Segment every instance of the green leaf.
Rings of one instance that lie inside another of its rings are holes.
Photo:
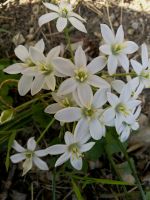
[[[75,181],[72,179],[72,184],[74,193],[75,193],[78,200],[84,200],[84,199],[81,194],[80,190]]]
[[[8,141],[8,145],[6,159],[5,164],[7,171],[8,171],[10,163],[10,151],[13,143],[16,136],[16,131],[14,130],[10,136]]]
[[[11,120],[13,117],[13,116],[14,113],[12,109],[8,109],[10,110],[5,110],[1,113],[0,120],[1,125],[2,124],[6,122]]]

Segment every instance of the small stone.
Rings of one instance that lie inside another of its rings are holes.
[[[133,35],[134,31],[134,29],[133,28],[129,28],[127,31],[127,32],[129,35]]]
[[[132,24],[132,28],[136,30],[138,29],[138,23],[137,22],[133,22]]]

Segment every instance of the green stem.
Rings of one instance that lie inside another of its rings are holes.
[[[126,159],[130,167],[130,169],[131,169],[136,181],[137,185],[137,186],[139,189],[142,199],[142,200],[146,200],[146,197],[143,189],[139,179],[137,175],[136,170],[131,161],[128,155],[128,154],[125,149],[123,145],[120,141],[116,135],[115,136],[116,140],[117,139],[118,144]]]
[[[65,28],[64,33],[65,33],[65,37],[68,45],[71,56],[72,63],[74,61],[74,57],[73,52],[71,45],[71,40],[70,39],[69,32],[68,28]]]
[[[55,118],[53,118],[44,130],[40,135],[39,138],[38,138],[36,143],[38,144],[44,136],[45,134],[54,122],[55,120]]]
[[[136,76],[136,73],[135,72],[132,72],[128,73],[123,73],[115,74],[111,75],[107,74],[102,75],[102,76],[107,77],[124,77],[128,75],[135,76]]]

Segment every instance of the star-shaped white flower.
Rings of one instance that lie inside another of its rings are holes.
[[[91,86],[93,86],[99,88],[108,88],[111,86],[105,80],[95,74],[102,70],[105,66],[106,65],[106,61],[105,57],[103,57],[99,56],[94,59],[87,65],[87,59],[85,53],[81,47],[78,47],[78,48],[75,53],[75,64],[73,64],[70,60],[62,58],[56,58],[54,62],[57,71],[67,76],[70,76],[70,78],[66,79],[60,86],[58,90],[59,95],[65,95],[77,91],[78,96],[81,101],[84,101],[85,95],[91,95],[92,91]]]
[[[93,139],[97,140],[101,139],[101,137],[105,135],[105,124],[106,126],[105,120],[103,116],[103,111],[102,107],[107,101],[107,95],[106,95],[109,90],[110,89],[100,89],[95,93],[94,97],[92,93],[90,94],[84,93],[84,100],[82,101],[79,100],[78,95],[74,93],[74,98],[79,106],[80,107],[71,107],[65,108],[57,112],[54,117],[61,122],[69,122],[80,121],[77,123],[82,123],[83,128],[84,126],[89,128],[90,134]]]
[[[23,175],[24,175],[31,169],[32,169],[33,164],[37,166],[40,170],[48,170],[48,166],[47,166],[46,162],[45,162],[38,157],[43,157],[47,155],[48,154],[46,150],[35,150],[36,148],[36,143],[34,139],[34,137],[30,137],[27,143],[27,149],[24,148],[15,140],[12,147],[19,153],[16,154],[11,156],[10,158],[13,163],[17,163],[22,161],[25,160],[23,163]]]
[[[80,170],[82,169],[82,161],[83,153],[88,151],[94,146],[95,142],[86,142],[90,139],[90,135],[88,131],[88,127],[82,126],[82,123],[78,123],[78,125],[76,126],[74,134],[70,133],[71,132],[66,132],[64,138],[66,144],[62,144],[54,145],[48,148],[47,147],[47,152],[51,155],[55,155],[62,154],[58,159],[55,164],[55,167],[62,165],[65,162],[70,159],[71,164],[75,169]]]
[[[61,1],[59,5],[58,6],[50,3],[43,3],[45,7],[53,11],[53,12],[42,15],[39,19],[39,26],[43,26],[42,25],[51,21],[55,19],[57,19],[56,26],[58,31],[61,32],[67,27],[68,21],[77,29],[80,31],[87,33],[86,29],[83,23],[81,23],[86,21],[79,15],[73,12],[73,8],[71,4],[67,3],[68,2]]]
[[[134,118],[133,115],[134,112],[137,107],[142,102],[138,100],[136,100],[131,97],[132,91],[129,84],[126,84],[126,87],[124,86],[119,97],[112,93],[108,92],[107,95],[108,101],[111,106],[109,108],[108,107],[104,113],[104,117],[107,122],[114,120],[115,124],[115,127],[118,127],[118,124],[122,123],[122,122],[127,120],[129,121]]]
[[[131,81],[131,85],[133,85],[136,90],[136,95],[139,95],[142,91],[145,88],[149,88],[150,86],[150,59],[148,57],[148,50],[146,44],[142,44],[141,49],[142,50],[141,55],[142,64],[138,62],[135,60],[131,59],[131,64],[133,68],[137,75],[137,77],[133,78]]]
[[[107,65],[108,67],[108,71],[110,75],[114,74],[116,72],[117,66],[121,65],[127,73],[129,70],[129,60],[127,56],[127,54],[131,54],[135,52],[138,48],[137,44],[131,41],[124,41],[124,32],[122,26],[122,24],[118,29],[116,35],[114,35],[113,31],[105,24],[101,24],[101,30],[102,36],[106,44],[100,46],[100,51],[105,54],[108,55],[108,61]]]
[[[21,96],[23,96],[27,94],[31,88],[31,87],[33,80],[34,75],[33,73],[27,74],[29,75],[24,74],[25,70],[26,70],[35,66],[31,58],[31,47],[29,47],[29,51],[25,46],[21,45],[20,45],[15,48],[15,54],[22,62],[11,65],[4,69],[3,71],[9,74],[19,74],[19,73],[23,74],[20,79],[18,83],[18,91]],[[43,39],[42,39],[36,43],[34,47],[35,48],[42,53],[44,51],[45,45]]]
[[[121,124],[117,123],[116,130],[119,135],[119,137],[121,141],[121,142],[125,142],[128,138],[132,130],[134,130],[134,131],[138,129],[139,127],[139,123],[137,122],[137,118],[139,117],[141,110],[141,106],[139,106],[135,112],[133,114],[133,118],[129,118],[131,119],[129,121],[126,117],[125,121],[124,121],[120,123]]]

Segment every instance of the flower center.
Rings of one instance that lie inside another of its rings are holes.
[[[34,153],[33,151],[27,150],[25,154],[26,156],[26,158],[32,158]]]
[[[53,66],[50,64],[46,65],[45,63],[40,63],[38,67],[39,67],[39,70],[47,74],[51,74],[49,73],[53,72]]]
[[[35,66],[35,65],[30,58],[27,58],[25,61],[25,63],[28,67]]]
[[[69,145],[68,149],[72,154],[73,158],[76,158],[79,159],[77,158],[82,157],[82,153],[79,151],[79,147],[77,143],[72,143],[74,144]]]
[[[147,79],[150,79],[150,73],[147,69],[147,71],[143,71],[141,74],[141,76]]]
[[[118,112],[126,116],[127,116],[131,113],[130,109],[129,109],[123,104],[119,104],[116,109],[117,111]]]
[[[77,69],[73,72],[75,72],[75,79],[80,82],[84,82],[87,78],[88,76],[87,69],[83,67],[82,67],[78,69]]]
[[[90,118],[88,119],[94,118],[96,111],[93,107],[89,107],[91,108],[85,108],[82,110],[83,114],[86,118]]]
[[[113,44],[111,47],[111,48],[113,55],[117,55],[121,53],[121,52],[124,47],[122,44]]]
[[[61,8],[61,16],[66,18],[68,14],[68,12],[67,8],[63,8],[62,10]]]
[[[60,102],[62,103],[64,107],[69,107],[73,104],[72,103],[67,97]]]

